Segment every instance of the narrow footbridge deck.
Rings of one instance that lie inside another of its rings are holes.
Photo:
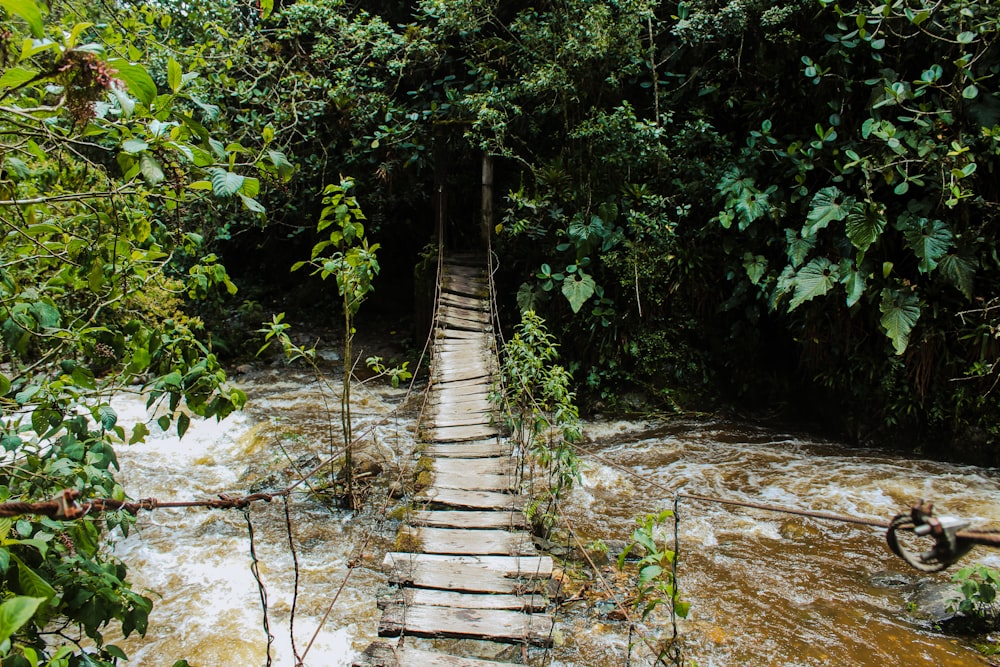
[[[497,363],[492,330],[487,286],[482,263],[446,261],[443,268],[436,313],[429,393],[420,426],[417,464],[419,489],[414,498],[415,509],[398,533],[396,551],[386,554],[384,565],[395,591],[378,602],[383,611],[378,640],[365,651],[363,664],[389,667],[480,666],[509,664],[460,656],[416,646],[407,638],[447,638],[548,646],[554,620],[544,612],[546,601],[541,593],[552,572],[552,558],[538,555],[521,509],[519,462],[494,425],[494,411],[488,397]]]

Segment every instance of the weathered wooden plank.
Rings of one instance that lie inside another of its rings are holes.
[[[433,510],[414,511],[410,516],[410,522],[415,525],[423,525],[436,527],[474,529],[511,528],[527,528],[527,521],[523,514],[518,511]]]
[[[464,413],[444,413],[451,416],[445,416],[439,415],[426,417],[425,422],[428,426],[439,427],[447,427],[468,426],[481,425],[490,421],[490,417],[489,413],[480,412]]]
[[[432,485],[419,492],[415,497],[416,501],[442,506],[467,508],[471,509],[510,510],[521,509],[524,503],[524,498],[513,494],[488,491],[469,491]]]
[[[422,435],[423,439],[433,442],[437,442],[471,440],[480,439],[491,436],[495,436],[498,432],[496,427],[485,425],[473,425],[471,426],[457,426],[429,427],[423,430]]]
[[[433,374],[435,382],[440,383],[451,383],[463,381],[477,381],[487,386],[490,384],[492,374],[491,370],[487,368],[467,367],[457,367],[445,369],[435,370]]]
[[[446,528],[402,526],[399,531],[405,538],[399,542],[411,545],[409,550],[433,554],[500,555],[537,555],[537,550],[528,533],[522,531],[516,532],[495,529],[477,530]]]
[[[552,559],[546,556],[449,555],[394,552],[388,552],[382,566],[387,572],[391,583],[427,588],[486,593],[505,593],[510,594],[539,590],[543,581],[551,577]]]
[[[396,647],[394,642],[379,640],[374,642],[366,649],[359,662],[354,663],[354,667],[510,667],[511,663],[498,662],[443,654],[432,651],[424,650],[405,645]]]
[[[461,459],[452,458],[447,460],[441,460],[433,462],[432,469],[438,474],[465,474],[471,476],[482,474],[494,475],[499,474],[508,474],[517,469],[517,463],[513,458],[501,459],[492,458],[488,459],[477,458]]]
[[[384,611],[379,628],[379,636],[384,637],[398,636],[404,633],[410,636],[433,638],[466,638],[517,643],[524,641],[541,646],[551,646],[552,616],[545,614],[529,614],[507,610],[474,610],[418,605],[408,607],[398,606],[388,608]]]
[[[475,379],[455,380],[444,380],[437,378],[432,378],[433,384],[431,388],[431,394],[438,394],[449,391],[458,396],[467,396],[475,394],[482,396],[489,396],[490,382],[486,381],[482,378]]]
[[[439,321],[444,325],[451,328],[467,329],[471,331],[478,331],[485,332],[490,322],[488,316],[478,317],[473,314],[474,311],[464,311],[460,312],[452,309],[444,309],[438,316]]]
[[[520,486],[516,477],[509,475],[496,475],[480,474],[472,476],[456,473],[434,473],[433,478],[433,486],[438,488],[474,491],[516,492]]]
[[[511,446],[493,442],[479,442],[471,441],[467,443],[457,443],[449,442],[428,444],[421,448],[421,453],[427,456],[436,457],[461,458],[487,458],[507,456],[511,455]]]
[[[440,302],[445,305],[470,309],[485,311],[489,309],[489,303],[488,299],[471,297],[449,293],[442,293]]]
[[[489,335],[481,329],[466,331],[454,329],[449,330],[441,328],[437,334],[437,340],[453,341],[468,340],[476,340],[481,339],[486,341]],[[484,346],[488,343],[484,341]]]
[[[504,594],[482,594],[406,587],[395,590],[392,594],[380,598],[377,603],[379,608],[383,609],[391,605],[404,604],[411,605],[444,606],[469,609],[502,609],[526,611],[543,611],[548,604],[543,596],[535,594],[520,595]]]
[[[427,406],[426,413],[435,418],[464,418],[475,415],[484,421],[488,421],[494,411],[492,404],[485,398],[479,396],[477,400],[473,400],[445,402],[435,401]]]

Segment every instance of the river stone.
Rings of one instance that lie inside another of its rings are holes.
[[[946,626],[956,623],[961,616],[958,612],[949,610],[949,600],[958,600],[962,598],[960,587],[953,583],[943,583],[924,579],[917,582],[909,599],[912,615],[923,620],[927,620],[939,625]]]
[[[872,585],[878,588],[885,588],[889,589],[898,588],[902,588],[910,585],[914,582],[912,578],[900,573],[887,570],[882,570],[871,575],[869,580]]]

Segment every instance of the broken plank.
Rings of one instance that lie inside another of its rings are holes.
[[[406,587],[398,589],[391,594],[380,598],[377,603],[380,610],[392,605],[404,604],[409,605],[419,604],[430,606],[443,606],[470,609],[500,609],[530,611],[540,611],[545,609],[546,601],[541,595],[483,594]]]
[[[527,526],[526,517],[519,511],[485,511],[463,510],[424,510],[413,512],[410,516],[410,522],[415,525],[472,529],[513,528],[522,528]]]
[[[520,509],[524,503],[524,499],[516,495],[491,491],[467,491],[433,485],[419,492],[415,497],[416,501],[435,505],[475,509],[516,510]]]
[[[402,526],[399,532],[406,537],[399,543],[414,545],[413,549],[423,553],[438,554],[464,554],[473,555],[477,554],[512,555],[537,555],[537,550],[528,533],[524,532],[512,532],[498,529],[476,530],[445,528]]]
[[[477,639],[517,643],[524,641],[541,646],[551,645],[552,617],[547,614],[526,614],[522,612],[505,610],[474,610],[418,605],[405,607],[401,606],[386,608],[379,626],[379,636],[398,636],[404,633],[410,636],[433,638]]]

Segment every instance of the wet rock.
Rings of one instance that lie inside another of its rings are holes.
[[[325,361],[332,362],[337,362],[341,360],[341,355],[337,351],[330,349],[325,349],[317,352],[317,356]]]
[[[956,610],[963,597],[960,586],[955,583],[942,583],[930,581],[920,581],[914,587],[914,591],[909,601],[910,613],[920,619],[932,622],[946,632],[956,634],[982,634],[996,629],[1000,623],[1000,604],[987,605],[977,614],[965,614]]]
[[[911,585],[913,582],[912,578],[900,573],[885,570],[874,573],[869,578],[870,584],[878,588],[884,588],[888,589],[901,588]]]
[[[917,618],[944,626],[956,623],[960,615],[954,608],[962,598],[962,592],[956,584],[925,580],[920,580],[914,586],[909,602],[911,614]],[[952,599],[957,602],[951,603]]]

